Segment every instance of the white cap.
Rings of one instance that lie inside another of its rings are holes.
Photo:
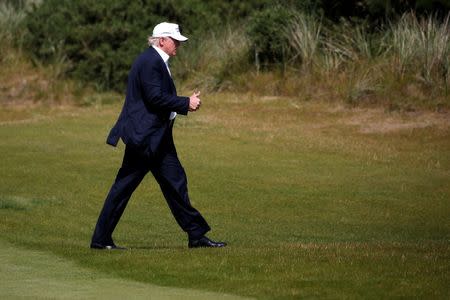
[[[164,23],[160,23],[154,27],[152,37],[170,37],[176,40],[183,42],[188,40],[188,38],[182,35],[181,35],[180,31],[179,26],[178,24],[163,22]]]

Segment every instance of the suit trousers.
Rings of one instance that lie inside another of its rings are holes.
[[[178,158],[172,138],[169,142],[165,143],[157,155],[148,153],[144,147],[132,145],[126,145],[122,166],[119,170],[114,183],[111,188],[105,201],[97,222],[91,242],[103,245],[113,245],[112,234],[124,211],[131,196],[146,174],[150,171],[158,183],[172,213],[180,227],[188,234],[189,238],[195,239],[201,237],[211,229],[202,215],[191,204],[188,195],[186,174]]]

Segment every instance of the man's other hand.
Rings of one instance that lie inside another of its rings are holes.
[[[193,112],[194,111],[198,110],[201,104],[201,101],[199,97],[200,96],[200,92],[198,91],[199,92],[194,92],[192,96],[189,99],[189,111]]]

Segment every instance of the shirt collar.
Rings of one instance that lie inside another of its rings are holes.
[[[168,60],[169,60],[170,56],[158,47],[156,46],[152,46],[158,53],[166,64],[167,64]]]

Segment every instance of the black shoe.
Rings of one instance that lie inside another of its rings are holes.
[[[115,245],[115,244],[108,245],[104,245],[95,243],[92,243],[90,246],[91,249],[106,250],[127,250],[127,248]]]
[[[202,237],[198,239],[189,239],[188,247],[191,248],[198,248],[202,247],[215,248],[225,247],[227,244],[224,242],[216,242],[211,240],[205,236]]]

